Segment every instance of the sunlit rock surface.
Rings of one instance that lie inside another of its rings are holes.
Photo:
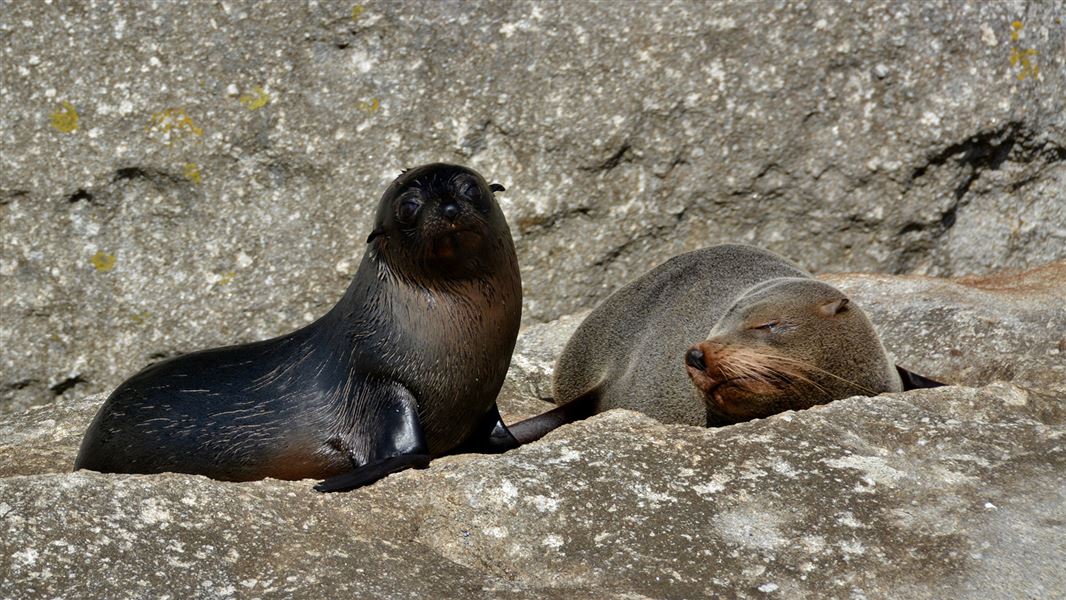
[[[557,430],[538,442],[498,456],[462,455],[438,459],[428,470],[405,472],[351,493],[324,496],[311,491],[312,481],[229,483],[176,474],[133,476],[70,472],[82,434],[105,396],[57,402],[0,419],[0,559],[4,560],[0,597],[152,597],[169,594],[197,597],[355,597],[574,598],[780,597],[785,598],[1056,598],[1066,594],[1066,399],[1063,393],[1064,266],[1052,264],[1023,273],[960,281],[913,277],[850,275],[830,278],[870,314],[898,363],[958,386],[843,401],[720,429],[664,425],[633,412],[612,411]],[[548,408],[552,364],[582,315],[524,329],[499,405],[509,423]]]
[[[53,437],[37,427],[45,413],[73,430],[87,423],[99,398],[80,401],[60,414],[54,404],[6,420],[0,442],[0,554],[6,564],[0,590],[2,597],[155,597],[166,593],[193,597],[322,596],[504,598],[521,591],[527,597],[665,598],[721,595],[742,597],[1053,598],[1066,592],[1061,566],[1066,553],[1066,461],[1063,420],[1047,420],[1044,402],[1006,383],[978,389],[957,387],[840,401],[827,406],[720,429],[665,426],[636,413],[615,410],[558,430],[538,442],[500,456],[461,455],[435,461],[428,470],[405,472],[349,494],[320,495],[311,490],[312,481],[232,484],[184,475],[125,476],[69,471],[77,437]],[[7,429],[12,424],[29,425],[30,434],[12,439]],[[39,445],[61,446],[46,460],[38,455]]]
[[[585,310],[652,266],[682,251],[726,241],[749,242],[775,250],[813,270],[960,275],[1034,266],[1062,256],[1066,238],[1066,16],[1056,2],[899,2],[884,0],[855,3],[569,2],[324,2],[8,3],[0,13],[3,69],[0,109],[0,412],[109,390],[150,361],[195,349],[262,339],[291,331],[325,312],[340,296],[361,258],[374,204],[399,169],[437,160],[467,163],[508,188],[499,198],[514,232],[525,282],[524,321],[534,323]]]

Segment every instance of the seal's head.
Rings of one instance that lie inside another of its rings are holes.
[[[688,375],[708,409],[708,425],[722,425],[765,417],[787,410],[796,410],[854,395],[872,395],[901,389],[900,380],[868,318],[838,290],[827,284],[807,278],[781,278],[764,282],[747,291],[714,326],[706,340],[688,349],[684,358]]]
[[[436,163],[418,167],[404,172],[387,188],[379,204],[374,230],[367,240],[372,252],[389,266],[393,272],[406,274],[426,281],[442,276],[451,279],[477,278],[510,267],[515,255],[509,229],[493,193],[505,189],[499,184],[488,184],[477,172],[462,166]]]

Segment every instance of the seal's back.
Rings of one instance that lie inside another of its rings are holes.
[[[613,408],[636,409],[662,422],[705,426],[707,409],[694,392],[684,369],[684,352],[694,341],[704,339],[713,326],[740,295],[760,282],[782,277],[810,277],[809,273],[778,255],[752,246],[728,244],[705,248],[677,256],[658,266],[612,295],[592,312],[579,327],[565,348],[556,366],[553,385],[556,404],[563,405],[582,398],[595,397],[596,413]]]

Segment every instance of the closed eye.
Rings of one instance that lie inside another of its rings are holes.
[[[489,208],[489,204],[486,200],[486,196],[477,182],[468,177],[464,177],[457,183],[457,191],[459,196],[465,199],[484,214],[488,212]]]
[[[775,334],[788,331],[793,329],[797,326],[793,323],[780,321],[781,320],[771,320],[751,327],[748,329],[768,333]]]

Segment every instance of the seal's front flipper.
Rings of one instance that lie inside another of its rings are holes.
[[[901,379],[904,391],[923,388],[929,388],[942,387],[948,385],[912,372],[897,365],[896,369]]]
[[[416,400],[408,390],[399,384],[378,383],[371,388],[377,397],[369,405],[374,407],[374,411],[369,414],[360,415],[361,422],[355,425],[360,432],[359,437],[366,436],[370,438],[361,452],[351,452],[350,457],[355,468],[350,472],[329,478],[315,486],[315,491],[330,492],[344,491],[370,484],[390,474],[410,468],[425,468],[431,459],[418,416]],[[359,455],[366,456],[366,460],[360,460]]]
[[[563,425],[587,418],[595,414],[599,396],[598,390],[594,390],[572,400],[565,404],[549,411],[522,421],[511,426],[510,431],[520,445],[538,440],[551,431]]]
[[[451,452],[451,454],[468,453],[484,453],[488,454],[501,453],[519,446],[519,442],[514,437],[503,422],[496,404],[494,403],[491,409],[487,412],[471,437],[464,443]]]
[[[422,454],[418,455],[405,455],[390,457],[375,463],[369,464],[347,473],[329,478],[314,487],[315,491],[322,492],[336,492],[349,490],[373,483],[393,473],[412,468],[426,468],[431,460],[429,455]]]

